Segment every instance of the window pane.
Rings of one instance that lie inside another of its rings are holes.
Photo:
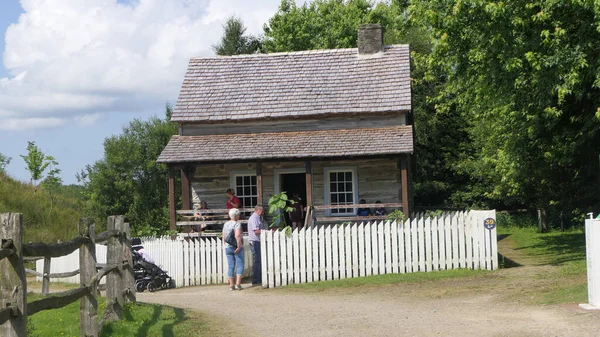
[[[251,176],[251,183],[252,185],[256,185],[257,184],[257,180],[256,176]]]
[[[331,197],[331,203],[333,204],[337,204],[338,202],[338,194],[332,194]]]
[[[338,209],[331,209],[331,214],[338,214]]]
[[[244,187],[244,194],[245,196],[249,196],[251,193],[250,194],[251,190],[251,188],[249,186],[245,186],[247,187]]]
[[[254,197],[253,196],[252,201],[251,207],[253,207],[257,205],[257,199],[258,198]]]
[[[242,178],[241,176],[237,176],[236,179],[236,185],[238,186],[242,184]]]
[[[337,184],[335,183],[330,183],[330,192],[337,192]]]
[[[342,172],[338,172],[337,175],[337,180],[339,181],[343,181],[344,179],[344,173]]]
[[[344,192],[346,191],[345,186],[345,184],[343,183],[338,183],[338,192]]]
[[[236,190],[236,195],[239,196],[243,196],[243,189],[240,185],[240,187],[237,187]]]
[[[346,201],[346,195],[344,194],[339,194],[338,199],[339,203],[345,203]]]
[[[252,195],[257,195],[257,188],[256,186],[252,186]]]
[[[347,202],[352,203],[354,202],[353,195],[352,193],[348,193],[346,196],[346,198]]]
[[[250,185],[250,176],[245,176],[243,177],[244,183],[244,185]]]
[[[352,191],[352,183],[350,182],[346,182],[345,187],[346,187],[345,191],[349,192]]]
[[[333,182],[337,181],[337,177],[335,172],[330,172],[330,181]]]
[[[345,179],[346,181],[350,181],[354,180],[352,178],[352,172],[346,172],[345,175]]]

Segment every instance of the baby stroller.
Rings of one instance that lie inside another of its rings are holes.
[[[141,243],[139,239],[133,239],[132,242],[133,267],[136,291],[143,292],[146,290],[153,292],[159,289],[175,288],[175,280],[170,277],[167,273],[155,264],[140,244]]]

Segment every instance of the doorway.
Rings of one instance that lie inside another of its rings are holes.
[[[292,170],[282,170],[278,172],[275,172],[275,179],[276,184],[275,189],[275,193],[279,193],[285,191],[287,195],[290,199],[297,193],[301,200],[300,202],[303,208],[306,206],[306,176],[304,170],[296,169]],[[291,225],[291,221],[288,214],[286,213],[285,217],[287,225]]]

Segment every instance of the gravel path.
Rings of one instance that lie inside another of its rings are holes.
[[[215,318],[215,324],[222,327],[222,335],[240,334],[244,336],[346,336],[458,336],[505,336],[526,337],[546,336],[584,337],[600,335],[600,312],[589,312],[579,309],[577,304],[541,306],[528,305],[527,296],[530,289],[547,286],[544,282],[544,275],[555,266],[540,265],[534,260],[513,249],[510,240],[500,240],[499,249],[506,257],[519,262],[523,267],[504,269],[491,273],[469,277],[408,284],[330,289],[324,291],[296,290],[283,287],[274,289],[246,288],[241,291],[229,291],[227,285],[193,287],[138,294],[138,301],[154,303],[195,310]]]
[[[193,287],[137,294],[140,301],[197,310],[230,321],[232,326],[239,325],[245,336],[467,336],[596,336],[600,328],[600,314],[567,309],[559,306],[535,307],[520,305],[510,305],[501,301],[501,294],[479,294],[475,291],[468,295],[452,296],[448,298],[428,298],[421,295],[411,285],[404,287],[387,287],[356,292],[305,293],[253,288],[230,292],[227,286]]]

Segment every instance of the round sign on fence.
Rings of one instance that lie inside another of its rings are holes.
[[[493,218],[486,218],[484,221],[484,227],[489,230],[491,230],[495,228],[496,226],[496,220]]]

